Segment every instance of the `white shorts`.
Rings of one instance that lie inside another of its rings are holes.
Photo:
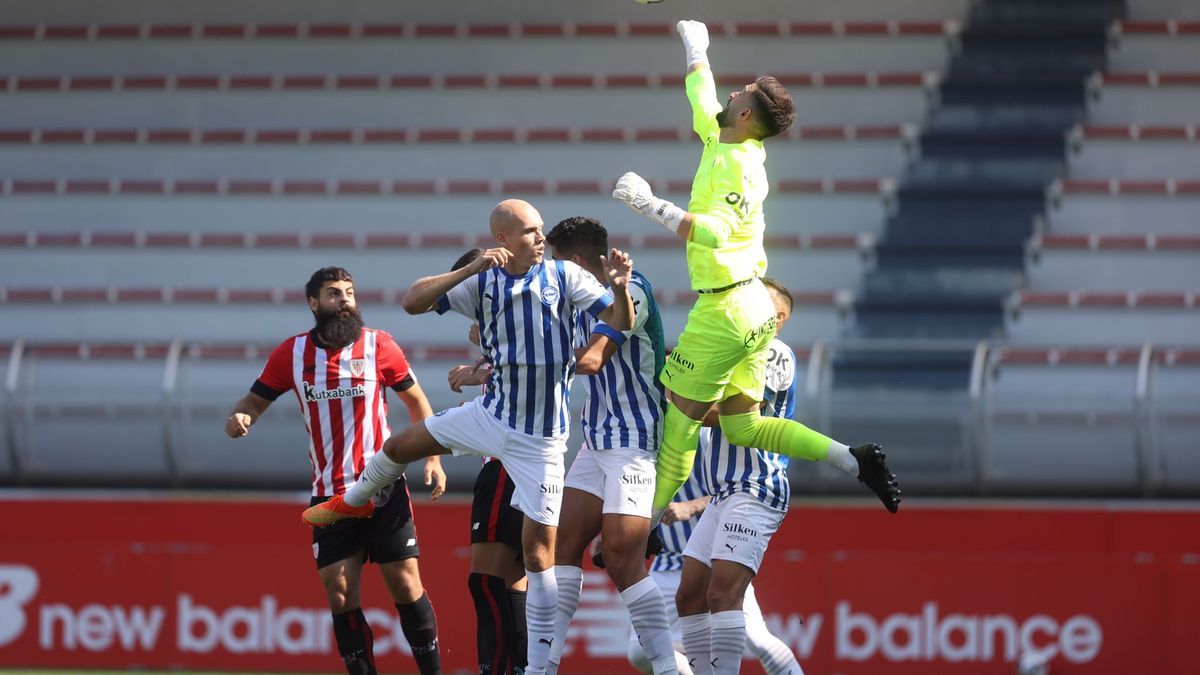
[[[491,456],[502,460],[505,471],[512,477],[515,487],[511,504],[533,520],[544,525],[557,526],[561,509],[564,474],[564,457],[566,450],[566,437],[545,437],[528,435],[512,429],[498,420],[476,399],[459,407],[447,409],[425,420],[426,428],[439,444],[452,450],[455,456],[470,454]]]
[[[706,508],[694,529],[683,552],[684,556],[693,558],[710,567],[713,559],[726,560],[742,564],[757,574],[762,562],[763,556],[771,538],[781,524],[786,512],[771,508],[745,493],[735,493]]]
[[[653,504],[655,485],[655,455],[644,450],[635,448],[618,448],[595,451],[585,446],[581,447],[567,474],[565,486],[577,489],[599,497],[603,502],[602,513],[650,517]]]

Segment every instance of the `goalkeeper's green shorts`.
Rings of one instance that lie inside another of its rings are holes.
[[[770,344],[776,332],[777,322],[774,305],[765,286],[756,278],[750,282],[722,293],[701,294],[689,313],[686,326],[660,375],[661,383],[672,392],[689,399],[704,402],[721,401],[740,393],[760,401],[764,394],[766,370]]]

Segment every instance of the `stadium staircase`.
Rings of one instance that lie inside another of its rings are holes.
[[[919,157],[910,165],[898,190],[896,206],[877,249],[877,265],[868,274],[856,306],[854,337],[869,339],[892,338],[971,342],[1001,336],[1003,329],[1003,301],[1021,284],[1025,244],[1033,232],[1035,218],[1044,211],[1046,185],[1061,176],[1065,162],[1064,134],[1083,117],[1086,80],[1091,73],[1105,70],[1106,32],[1112,20],[1125,16],[1124,0],[985,0],[974,6],[939,91],[940,97],[919,139]],[[841,352],[834,362],[836,388],[912,388],[933,391],[962,390],[970,376],[972,353],[969,346],[961,350]]]

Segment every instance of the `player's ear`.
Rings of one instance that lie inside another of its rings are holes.
[[[319,307],[319,302],[317,298],[307,297],[308,304],[311,311],[315,314]]]

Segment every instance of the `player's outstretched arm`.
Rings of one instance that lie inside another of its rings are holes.
[[[703,68],[709,68],[709,63],[707,52],[710,42],[707,26],[702,22],[691,20],[682,20],[676,23],[676,29],[682,40],[685,49],[687,64],[687,72],[690,73]]]
[[[456,286],[474,275],[493,267],[503,267],[511,258],[511,252],[503,248],[494,248],[486,250],[466,266],[447,273],[422,278],[413,283],[403,301],[404,310],[412,315],[425,313],[434,310],[438,300]]]
[[[683,41],[687,57],[687,75],[685,79],[685,90],[691,106],[693,115],[693,129],[702,140],[707,141],[721,132],[716,119],[717,114],[723,109],[717,97],[715,82],[707,56],[709,41],[707,26],[701,22],[685,20],[678,22],[676,28]]]
[[[273,402],[250,391],[246,396],[237,402],[225,425],[225,433],[232,438],[239,438],[247,435],[249,429]]]
[[[654,196],[650,185],[636,173],[628,172],[621,177],[616,184],[612,196],[628,205],[631,209],[648,217],[689,242],[710,248],[720,248],[726,245],[734,232],[741,218],[734,205],[723,199],[715,199],[707,213],[689,213],[667,200]],[[736,190],[719,190],[718,194],[728,194]]]

